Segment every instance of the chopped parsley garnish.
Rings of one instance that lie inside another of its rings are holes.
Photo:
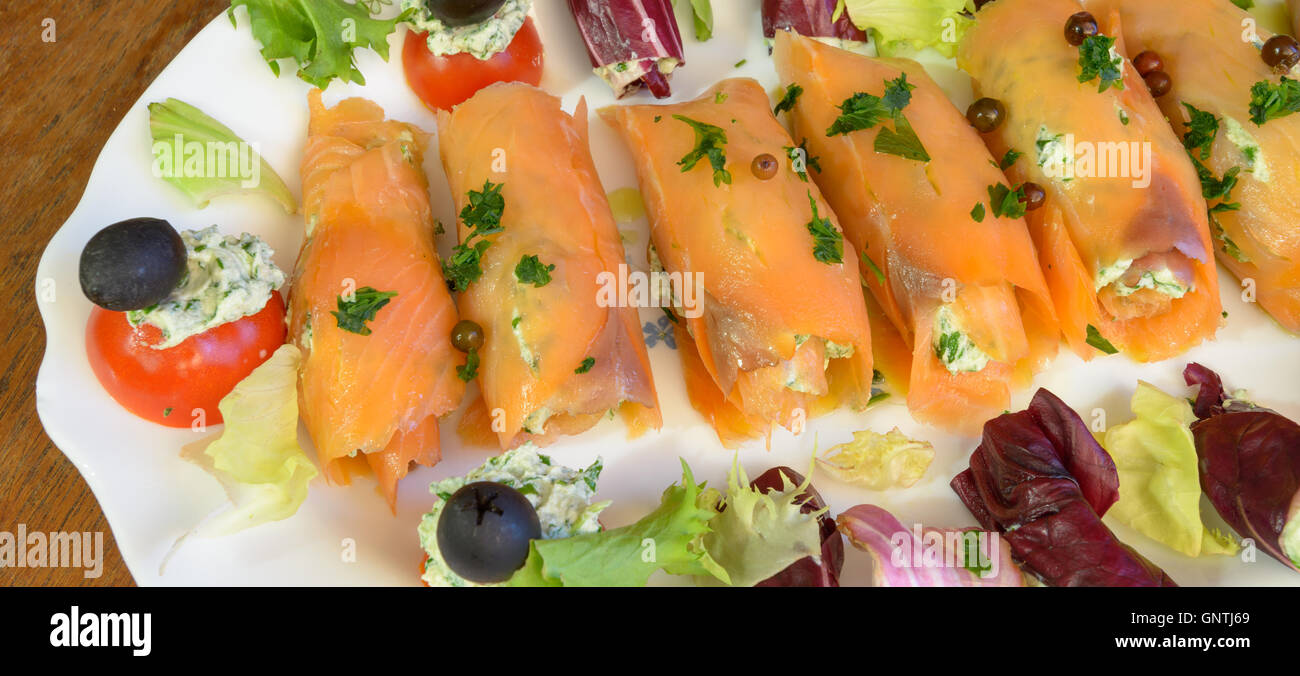
[[[1118,353],[1118,349],[1100,334],[1099,330],[1094,326],[1090,324],[1087,327],[1086,343],[1108,355],[1112,355]]]
[[[747,59],[741,59],[741,60],[735,63],[734,66],[735,68],[739,68],[743,66],[747,63]]]
[[[1099,93],[1113,87],[1120,90],[1124,89],[1122,77],[1123,58],[1111,52],[1115,42],[1115,38],[1099,35],[1094,35],[1086,38],[1080,46],[1078,63],[1080,68],[1079,82],[1084,83],[1100,80]]]
[[[1252,262],[1250,257],[1244,253],[1232,239],[1228,236],[1215,215],[1215,209],[1210,209],[1209,220],[1212,230],[1212,235],[1222,243],[1222,249],[1224,253],[1238,261],[1244,263],[1248,263]]]
[[[774,115],[779,115],[783,112],[791,111],[795,105],[799,97],[804,91],[800,85],[796,84],[792,84],[787,87],[783,96],[774,108]]]
[[[537,255],[523,255],[515,268],[514,275],[520,284],[531,284],[535,287],[543,287],[551,282],[550,272],[556,268],[555,264],[547,265],[541,263]]]
[[[1188,129],[1183,136],[1183,143],[1188,152],[1199,151],[1201,161],[1209,159],[1214,141],[1220,128],[1220,120],[1211,113],[1199,110],[1184,101],[1182,104],[1190,114],[1190,121],[1182,124]]]
[[[875,139],[874,148],[876,152],[890,154],[921,162],[929,162],[931,158],[905,116],[900,111],[893,114],[894,126],[892,130],[887,127],[882,128]]]
[[[1300,110],[1300,82],[1283,76],[1278,84],[1274,85],[1267,81],[1260,81],[1254,84],[1251,90],[1250,111],[1251,119],[1258,127],[1270,120],[1285,117]]]
[[[1004,155],[1002,159],[997,164],[998,168],[1004,170],[1009,169],[1023,154],[1013,149],[1009,149]]]
[[[1243,10],[1248,10],[1254,7],[1254,3],[1253,0],[1231,0],[1232,4]]]
[[[860,255],[863,262],[873,274],[879,283],[883,285],[885,282],[885,275],[881,269],[868,255],[865,251]]]
[[[890,112],[884,105],[881,98],[859,91],[839,105],[841,113],[827,130],[826,134],[829,138],[838,135],[846,135],[852,132],[873,128],[889,116]]]
[[[457,245],[449,259],[442,262],[443,274],[452,290],[463,291],[482,275],[481,260],[483,254],[492,243],[483,237],[503,231],[501,220],[505,207],[505,202],[501,190],[504,184],[494,184],[487,180],[482,191],[468,191],[469,201],[459,214],[460,219],[471,231],[464,241]]]
[[[1026,200],[1023,186],[1018,187],[1014,190],[1000,183],[987,188],[990,199],[990,207],[994,216],[1008,218],[1019,218],[1024,216],[1026,212]]]
[[[807,140],[805,137],[798,146],[787,146],[783,148],[786,152],[792,163],[792,168],[802,181],[808,183],[808,169],[816,170],[820,174],[822,170],[819,161],[819,157],[812,156],[808,151],[806,146]]]
[[[378,311],[387,305],[392,297],[396,296],[398,292],[381,292],[367,286],[356,290],[351,300],[345,300],[342,295],[338,296],[337,301],[338,310],[330,312],[336,318],[338,328],[363,336],[371,335],[371,330],[365,323],[374,319]]]
[[[829,219],[820,217],[816,201],[811,192],[807,191],[812,211],[812,218],[806,226],[814,241],[813,254],[815,259],[821,262],[829,264],[840,264],[843,260],[843,244],[842,235],[834,226]]]
[[[172,407],[168,407],[164,409],[164,417],[169,417],[173,411],[175,409]]]
[[[986,211],[983,203],[979,201],[971,211],[970,214],[973,220],[978,223],[982,223],[986,215]]]
[[[727,144],[726,132],[721,128],[676,114],[672,117],[689,125],[695,131],[695,147],[682,158],[677,164],[682,167],[682,172],[687,172],[693,169],[701,159],[707,158],[712,166],[714,187],[732,183],[732,175],[725,169],[726,157],[723,147]]]
[[[469,382],[476,377],[478,368],[480,364],[480,358],[476,348],[471,348],[466,355],[466,363],[456,367],[457,376],[464,382]]]
[[[715,104],[719,104],[723,103],[727,100],[728,96],[725,92],[719,91],[715,94],[714,100]]]
[[[902,112],[911,101],[911,90],[916,87],[906,81],[906,73],[897,78],[886,82],[883,98],[862,92],[856,93],[839,105],[841,114],[826,131],[827,136],[845,135],[857,131],[873,128],[886,119],[893,119],[893,129],[885,127],[880,130],[874,141],[874,150],[879,153],[894,155],[917,161],[927,162],[931,159],[913,128]]]
[[[575,370],[574,374],[585,374],[595,365],[595,359],[589,356],[585,358]]]

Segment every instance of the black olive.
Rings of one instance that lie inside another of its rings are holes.
[[[1143,77],[1151,94],[1155,99],[1163,96],[1169,92],[1172,87],[1172,80],[1168,74],[1163,71],[1154,71]]]
[[[541,539],[541,527],[535,508],[518,490],[497,482],[474,482],[464,486],[447,499],[437,524],[437,542],[440,554],[451,570],[464,579],[481,583],[492,583],[505,581],[524,564],[529,552],[531,540]]]
[[[481,23],[496,13],[504,4],[505,0],[426,0],[426,5],[430,13],[446,25],[454,27]]]
[[[83,292],[90,301],[113,312],[144,309],[165,299],[181,281],[186,271],[187,252],[182,238],[167,221],[153,218],[134,218],[110,225],[94,235],[82,251],[79,262],[79,277]]]
[[[460,320],[454,325],[451,335],[452,344],[457,350],[468,353],[471,349],[476,350],[482,348],[484,341],[484,334],[480,325],[470,320]]]
[[[1099,31],[1098,24],[1091,13],[1084,11],[1073,14],[1067,21],[1065,28],[1065,37],[1070,44],[1076,46],[1082,45],[1087,38],[1098,35]]]
[[[1025,207],[1028,212],[1039,208],[1045,203],[1046,196],[1044,189],[1036,183],[1030,182],[1025,182],[1022,187],[1025,198]]]
[[[1286,73],[1300,61],[1300,44],[1292,36],[1279,34],[1274,36],[1265,42],[1261,50],[1261,56],[1264,62],[1279,73]]]
[[[1006,110],[1004,104],[999,100],[987,97],[976,100],[968,109],[966,115],[969,122],[981,133],[987,133],[995,130],[1002,124],[1006,116]]]
[[[1139,74],[1144,77],[1150,73],[1163,70],[1163,62],[1159,54],[1151,50],[1144,50],[1133,60],[1133,64]]]
[[[751,166],[751,170],[755,177],[765,181],[774,177],[777,173],[779,169],[779,165],[775,157],[768,153],[763,153],[756,156],[752,162]]]

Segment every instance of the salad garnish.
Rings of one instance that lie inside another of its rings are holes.
[[[384,59],[388,59],[388,36],[410,15],[409,11],[390,19],[373,18],[367,5],[360,3],[353,4],[342,0],[232,0],[228,14],[233,26],[238,26],[235,9],[241,5],[247,9],[254,38],[261,44],[261,52],[275,76],[280,74],[279,59],[292,59],[298,66],[297,74],[303,80],[323,90],[335,79],[365,85],[365,78],[356,66],[354,50],[359,47],[371,48]]]
[[[926,0],[922,3],[915,0],[842,0],[843,5],[852,21],[859,29],[871,31],[881,56],[899,56],[929,47],[950,58],[956,54],[957,45],[973,21],[966,14],[968,0]]]
[[[911,487],[920,480],[934,460],[935,452],[932,443],[912,439],[903,434],[897,427],[884,435],[869,430],[854,431],[852,440],[832,447],[817,459],[818,464],[840,480],[873,490]]]
[[[287,213],[295,213],[298,207],[296,199],[280,177],[253,147],[227,127],[194,106],[174,98],[149,104],[149,124],[154,146],[154,173],[178,188],[199,208],[204,208],[214,197],[247,192],[262,193],[278,202]],[[188,163],[196,157],[202,168],[191,172]],[[240,175],[244,170],[250,170],[250,175]],[[220,157],[207,155],[220,152]]]

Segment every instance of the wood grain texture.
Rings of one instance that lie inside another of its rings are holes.
[[[0,306],[6,319],[0,329],[0,531],[15,532],[21,523],[30,531],[100,531],[104,533],[104,570],[98,579],[86,579],[79,568],[0,568],[0,586],[133,585],[99,505],[74,466],[50,443],[35,413],[34,382],[44,349],[44,330],[34,309],[35,270],[45,246],[79,201],[98,153],[131,104],[192,37],[227,5],[219,0],[69,0],[51,3],[45,0],[1,0],[0,11],[0,82],[5,83],[0,105],[0,243]],[[54,42],[47,42],[49,21],[53,20]]]

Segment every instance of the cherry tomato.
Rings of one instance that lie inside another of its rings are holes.
[[[265,307],[256,314],[218,326],[194,336],[173,347],[159,350],[150,346],[161,341],[161,330],[151,325],[131,326],[124,313],[93,307],[86,331],[86,348],[91,366],[102,385],[119,404],[140,417],[170,427],[189,427],[197,418],[196,408],[202,410],[204,423],[210,425],[223,422],[218,404],[234,387],[285,342],[286,333],[284,301],[278,292],[273,292]]]
[[[462,53],[446,56],[434,56],[427,47],[427,33],[410,31],[405,36],[403,48],[403,67],[408,84],[425,104],[432,109],[448,110],[471,97],[475,92],[496,82],[524,82],[535,86],[540,84],[543,66],[543,55],[541,42],[531,17],[525,21],[506,50],[483,61],[471,54]]]

